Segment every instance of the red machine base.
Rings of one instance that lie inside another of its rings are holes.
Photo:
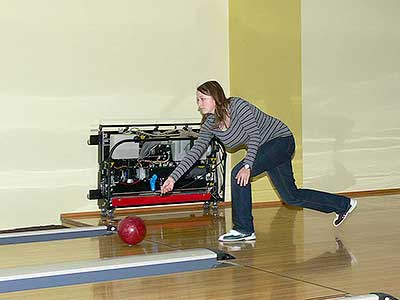
[[[199,202],[208,201],[212,198],[210,193],[197,193],[195,194],[177,194],[167,195],[159,196],[161,195],[141,196],[135,196],[115,197],[111,199],[112,207],[121,207],[138,206],[145,205],[168,204],[189,202]]]

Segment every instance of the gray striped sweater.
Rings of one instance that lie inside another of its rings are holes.
[[[238,97],[231,97],[229,110],[230,114],[230,125],[226,130],[214,129],[214,115],[209,115],[201,127],[198,138],[195,142],[193,146],[180,163],[175,169],[170,176],[176,181],[199,159],[208,147],[210,140],[215,136],[229,149],[236,148],[240,146],[247,146],[247,155],[243,161],[243,165],[247,164],[252,167],[260,145],[273,139],[279,137],[286,137],[292,135],[291,131],[282,121],[267,114],[245,100]]]

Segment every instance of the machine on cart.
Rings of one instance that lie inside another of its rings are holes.
[[[174,124],[149,124],[99,125],[97,132],[89,137],[88,145],[98,145],[98,180],[97,189],[89,190],[88,198],[97,200],[102,216],[112,218],[115,209],[121,207],[127,207],[198,202],[203,202],[206,209],[210,207],[216,208],[219,202],[224,200],[226,161],[226,153],[224,147],[217,139],[213,139],[205,152],[200,158],[175,184],[174,190],[170,193],[164,195],[160,195],[160,187],[194,144],[200,129],[200,123],[178,123]]]

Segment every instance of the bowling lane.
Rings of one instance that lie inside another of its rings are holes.
[[[44,242],[4,245],[0,245],[0,269],[25,266],[29,266],[86,260],[100,258],[107,258],[132,255],[162,252],[176,249],[157,243],[145,240],[139,244],[134,246],[130,246],[122,242],[116,233],[112,235],[87,238],[82,238],[63,240]]]
[[[27,291],[0,294],[0,299],[27,300],[65,300],[69,299],[80,300],[92,299],[101,300],[149,299],[189,299],[193,300],[202,299],[219,299],[223,300],[240,299],[265,299],[278,300],[315,299],[334,295],[338,296],[338,292],[333,290],[299,281],[292,280],[250,268],[237,266],[239,267],[218,268],[209,270],[179,273],[158,276],[137,278],[111,281],[99,283],[83,284],[64,287],[58,287]]]
[[[215,214],[201,210],[196,210],[176,212],[140,213],[136,215],[144,220],[147,228],[146,240],[159,244],[167,245],[175,249],[208,248],[218,248],[218,236],[226,231],[226,225],[225,210],[221,209]],[[81,226],[99,226],[99,220],[96,218],[88,218],[86,219],[73,219],[72,222]],[[115,219],[115,224],[128,215],[118,215]]]
[[[117,210],[114,222],[103,223],[98,217],[62,217],[63,225],[68,226],[99,226],[111,224],[116,224],[117,222],[125,217],[134,215],[138,216],[144,220],[148,228],[175,227],[182,227],[186,225],[205,225],[210,223],[214,219],[220,219],[220,221],[225,221],[220,215],[214,216],[211,210],[204,212],[200,205],[198,209],[186,209],[182,207],[177,211],[170,211],[172,208],[165,208],[162,210],[161,208],[154,212],[146,212],[142,210],[138,210],[138,212],[132,211],[128,213],[124,213],[124,210]],[[224,213],[223,208],[218,212]]]
[[[104,258],[171,251],[179,249],[200,248],[204,245],[216,248],[216,244],[207,242],[208,239],[215,242],[215,237],[218,233],[214,232],[224,223],[224,218],[217,217],[209,215],[204,215],[202,211],[198,211],[179,212],[159,214],[160,213],[148,213],[139,215],[145,222],[147,229],[147,234],[144,240],[140,244],[133,246],[129,246],[120,240],[117,234],[87,238],[82,238],[32,243],[4,245],[0,245],[0,268],[7,268],[64,262],[69,262],[79,260],[86,260],[98,258]],[[97,218],[91,219],[83,219],[73,220],[77,225],[84,226],[96,226],[105,225]],[[116,220],[121,220],[124,216],[117,216]],[[174,235],[171,240],[171,233]],[[192,240],[192,244],[187,243]]]

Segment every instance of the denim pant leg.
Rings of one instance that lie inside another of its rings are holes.
[[[273,184],[277,190],[282,200],[291,205],[307,208],[327,213],[334,212],[339,214],[345,212],[348,208],[350,204],[350,199],[346,197],[319,191],[307,189],[298,189],[295,183],[292,166],[292,159],[295,149],[295,142],[293,137],[277,138],[261,146],[257,155],[253,170],[255,174],[265,171],[267,172]]]
[[[233,169],[231,175],[231,182],[232,204],[232,215],[233,229],[246,234],[254,232],[254,228],[252,212],[252,201],[251,186],[250,182],[245,186],[241,186],[237,184],[237,180],[235,178],[237,174],[243,166],[243,162],[239,162]]]
[[[306,189],[298,189],[294,179],[291,160],[295,149],[295,143],[294,139],[291,135],[290,137],[278,138],[272,140],[260,146],[252,168],[251,177],[256,176],[266,171],[283,201],[291,205],[312,209],[326,213],[335,212],[339,214],[345,212],[348,208],[350,204],[350,199],[346,197],[319,191]],[[254,232],[252,212],[251,183],[242,188],[237,183],[235,177],[244,164],[241,162],[232,169],[231,183],[232,197],[232,213],[233,229],[246,233]]]
[[[232,215],[233,229],[243,233],[250,233],[254,232],[254,228],[252,212],[252,202],[251,183],[249,182],[246,186],[242,187],[238,185],[235,178],[237,174],[243,166],[243,161],[240,161],[233,169],[231,175],[231,186],[232,208]],[[294,142],[293,137],[289,137],[285,138],[276,138],[260,146],[251,172],[251,177],[256,176],[264,172],[268,169],[272,169],[283,162],[291,158],[293,151],[290,147],[294,147]]]
[[[337,195],[315,190],[305,189],[298,189],[295,183],[293,173],[291,160],[289,160],[272,169],[267,171],[270,178],[283,201],[291,205],[316,210],[322,212],[329,213],[334,212],[338,214],[345,212],[349,208],[350,199],[346,197]]]

